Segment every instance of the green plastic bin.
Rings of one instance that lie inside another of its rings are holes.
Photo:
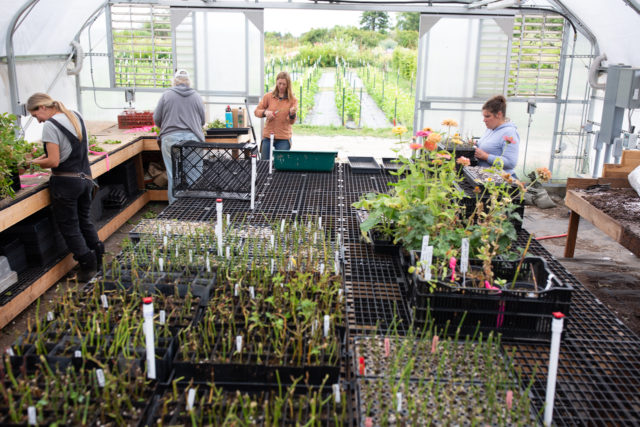
[[[329,172],[333,170],[338,151],[305,151],[283,150],[273,150],[273,164],[276,170],[289,171]]]

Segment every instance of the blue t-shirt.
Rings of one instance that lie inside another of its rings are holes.
[[[515,125],[511,122],[507,122],[494,129],[487,129],[485,133],[480,139],[477,144],[478,147],[489,154],[488,160],[478,160],[478,165],[482,167],[491,167],[497,159],[501,159],[503,163],[503,167],[504,171],[513,174],[517,163],[520,139]]]

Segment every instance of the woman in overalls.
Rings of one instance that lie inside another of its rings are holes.
[[[44,125],[42,138],[45,154],[31,161],[43,168],[51,168],[52,174],[49,183],[53,213],[59,229],[80,267],[77,277],[78,281],[85,282],[95,275],[104,253],[104,245],[99,239],[96,229],[90,218],[91,201],[95,183],[92,179],[88,158],[88,138],[83,119],[79,113],[70,111],[59,101],[53,100],[48,94],[36,93],[27,100],[27,109],[31,115]]]

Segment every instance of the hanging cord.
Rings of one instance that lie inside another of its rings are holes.
[[[95,18],[89,25],[87,29],[89,48],[88,53],[89,51],[90,72],[93,94],[94,102],[97,107],[101,109],[112,109],[121,110],[123,107],[106,107],[99,104],[97,100],[96,91],[96,87],[94,77],[94,70],[92,56],[92,51],[91,32],[92,26],[95,21]]]

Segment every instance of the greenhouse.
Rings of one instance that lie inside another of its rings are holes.
[[[640,2],[634,0],[241,1],[179,0],[0,0],[0,136],[0,425],[262,425],[266,426],[579,425],[640,425],[640,137],[640,49]]]

